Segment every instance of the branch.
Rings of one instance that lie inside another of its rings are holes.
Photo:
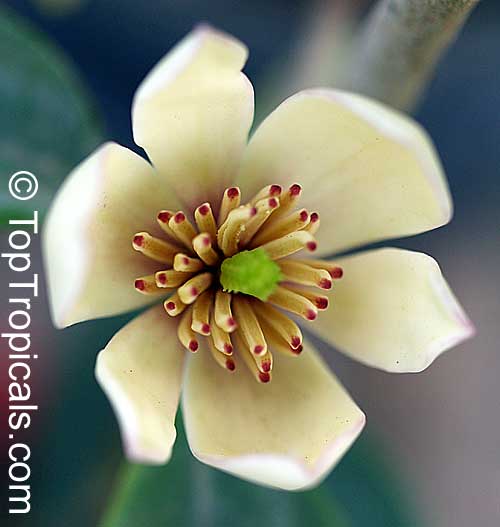
[[[347,78],[343,85],[354,91],[374,97],[397,108],[407,110],[413,108],[426,86],[440,58],[455,39],[471,12],[480,0],[380,0],[371,11],[366,22],[361,28],[357,45],[353,53]]]

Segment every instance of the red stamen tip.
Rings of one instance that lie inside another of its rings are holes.
[[[274,208],[278,207],[278,202],[276,198],[273,197],[269,199],[268,203],[269,207]]]
[[[343,269],[339,267],[335,267],[330,270],[330,274],[332,278],[336,279],[340,279],[343,275]]]
[[[294,349],[296,349],[300,347],[301,345],[301,338],[298,336],[293,336],[291,340],[291,347]]]
[[[231,344],[225,343],[224,346],[224,350],[226,354],[232,354],[233,350],[233,348]]]
[[[198,296],[198,289],[196,287],[192,287],[191,290],[191,294],[194,298],[194,296]]]
[[[317,222],[319,219],[319,214],[316,212],[312,212],[310,216],[310,221],[313,223]]]
[[[210,325],[206,323],[203,323],[201,329],[202,333],[206,335],[210,334]]]
[[[308,309],[306,313],[306,318],[311,321],[316,319],[317,317],[317,313],[311,309]]]
[[[190,340],[188,347],[191,352],[196,352],[198,349],[198,342],[195,340]]]
[[[317,297],[316,300],[316,305],[318,309],[327,309],[328,305],[328,298],[324,297]]]
[[[318,283],[319,287],[326,290],[331,289],[332,285],[332,281],[331,280],[326,278],[321,278]]]
[[[165,285],[167,282],[167,275],[164,273],[162,273],[158,275],[158,280],[161,284]]]
[[[293,184],[289,189],[290,195],[293,196],[297,196],[301,193],[302,189],[300,185],[298,184]]]
[[[307,249],[312,252],[316,250],[317,248],[317,243],[314,241],[308,241],[306,245]]]
[[[236,325],[236,320],[235,322],[234,318],[230,317],[227,319],[227,323],[229,327],[235,327]]]
[[[263,364],[261,365],[264,372],[270,372],[271,368],[271,362],[269,361],[265,361],[261,363]]]
[[[263,383],[267,383],[269,382],[271,378],[269,373],[267,372],[259,372],[259,380]]]
[[[136,289],[141,291],[145,290],[146,285],[144,280],[138,279],[139,280],[135,280],[134,285]]]
[[[308,212],[305,209],[300,212],[300,221],[305,222],[308,220],[309,216]]]
[[[236,366],[233,360],[229,358],[227,358],[225,364],[226,364],[226,368],[230,371],[234,371],[236,367]]]
[[[238,188],[236,187],[230,187],[232,188],[228,188],[226,192],[228,198],[233,199],[239,196],[240,192]]]
[[[257,213],[257,209],[256,207],[252,207],[250,211],[250,216],[252,217],[256,215]]]
[[[207,235],[202,237],[202,242],[205,247],[207,247],[211,244],[211,240],[210,236]]]
[[[264,346],[262,345],[256,345],[254,348],[254,352],[256,355],[261,354],[264,350]]]
[[[291,350],[294,354],[299,355],[303,350],[303,346],[302,344],[300,345],[296,348]]]
[[[133,244],[139,247],[142,247],[144,243],[144,236],[140,235],[136,235],[138,236],[134,236],[133,240]]]
[[[205,203],[206,204],[202,204],[198,209],[199,213],[204,216],[208,214],[210,210],[210,209],[209,205]]]
[[[161,211],[158,215],[157,217],[159,221],[160,221],[163,223],[168,223],[168,222],[172,216],[168,211]]]
[[[178,224],[183,222],[186,218],[184,213],[182,212],[177,212],[174,216],[174,222]]]
[[[187,257],[183,257],[182,259],[182,263],[187,266],[189,263],[189,258]]]
[[[270,186],[269,193],[270,196],[278,196],[280,195],[282,191],[282,187],[279,185],[274,184]]]
[[[171,301],[169,301],[168,303],[167,301],[166,308],[167,310],[172,311],[176,309],[176,306],[175,302]]]

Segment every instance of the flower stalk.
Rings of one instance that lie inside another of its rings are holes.
[[[415,106],[426,87],[440,59],[455,39],[479,0],[380,0],[374,7],[356,38],[357,42],[350,65],[345,84],[348,89],[371,96],[402,110],[412,110]]]

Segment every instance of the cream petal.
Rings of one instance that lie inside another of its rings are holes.
[[[319,242],[318,253],[328,254],[378,240],[420,233],[448,223],[452,213],[452,206],[446,181],[437,155],[428,137],[421,127],[409,118],[379,103],[357,95],[331,90],[309,90],[294,95],[281,104],[260,126],[249,143],[237,181],[243,192],[249,195],[263,185],[276,182],[285,185],[298,181],[304,188],[302,203],[306,208],[320,212],[322,224],[317,236]]]
[[[188,358],[182,405],[187,437],[193,454],[202,462],[252,482],[288,490],[306,489],[316,485],[325,477],[354,441],[364,426],[365,417],[324,363],[310,343],[306,343],[305,350],[300,357],[294,358],[283,356],[275,357],[272,382],[264,385],[257,383],[240,359],[235,372],[231,374],[219,367],[208,353],[203,352]]]
[[[136,143],[145,149],[158,171],[176,191],[188,208],[192,208],[207,200],[219,200],[223,191],[234,179],[253,119],[254,107],[253,87],[241,70],[245,64],[248,52],[244,45],[232,37],[207,26],[200,26],[189,34],[162,59],[140,85],[134,99],[132,114],[134,136]]]
[[[84,320],[112,315],[134,309],[151,302],[151,297],[139,294],[133,287],[134,279],[154,271],[159,266],[132,249],[132,236],[139,231],[161,232],[156,223],[157,211],[166,208],[177,208],[178,204],[155,173],[150,164],[129,150],[114,143],[107,143],[98,149],[73,170],[60,189],[53,203],[43,230],[43,251],[48,280],[50,301],[54,322],[59,328]]]
[[[96,377],[113,407],[118,420],[127,457],[133,461],[154,464],[166,463],[170,458],[176,435],[174,423],[180,394],[184,359],[185,354],[176,336],[176,321],[166,314],[162,306],[155,306],[137,317],[121,329],[99,354],[96,366]]]
[[[473,326],[447,284],[436,261],[426,254],[393,248],[383,248],[336,259],[335,263],[341,266],[344,272],[342,279],[336,281],[330,294],[330,308],[319,315],[317,320],[308,327],[339,349],[360,362],[390,372],[419,372],[429,366],[440,354],[473,335],[475,330]]]

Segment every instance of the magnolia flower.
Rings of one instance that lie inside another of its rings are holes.
[[[304,321],[310,331],[362,363],[391,372],[420,372],[441,353],[471,335],[474,329],[443,278],[436,262],[425,254],[393,248],[379,249],[330,258],[334,255],[376,241],[420,233],[448,223],[453,210],[439,160],[426,134],[410,119],[378,103],[354,94],[325,89],[307,90],[288,98],[259,126],[247,145],[254,112],[253,86],[241,71],[248,53],[244,45],[227,35],[206,27],[196,29],[163,58],[141,84],[133,101],[132,120],[135,142],[145,150],[152,163],[116,143],[106,143],[81,163],[66,180],[53,204],[44,230],[44,248],[53,318],[59,328],[92,318],[111,316],[155,303],[119,331],[99,355],[95,372],[118,417],[127,456],[136,462],[167,463],[176,435],[174,421],[181,392],[184,423],[191,451],[201,461],[250,481],[290,490],[312,487],[322,480],[348,449],[364,426],[365,416],[303,335],[296,319]]]

